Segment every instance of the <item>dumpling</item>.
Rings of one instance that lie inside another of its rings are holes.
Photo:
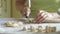
[[[45,30],[46,32],[50,32],[49,29],[50,31],[50,27],[48,26],[46,26]]]
[[[8,22],[4,24],[9,27],[13,27],[18,26],[18,24],[12,21],[8,21]]]
[[[38,32],[42,32],[42,26],[38,26]]]
[[[23,31],[26,31],[28,29],[25,27],[23,27]]]
[[[56,27],[50,27],[50,32],[56,32]]]
[[[56,32],[56,27],[46,26],[46,32]]]
[[[16,24],[20,25],[23,25],[23,22],[20,21]]]
[[[35,32],[35,28],[32,26],[30,26],[30,30],[31,32]]]

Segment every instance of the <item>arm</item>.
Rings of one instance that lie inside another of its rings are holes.
[[[42,23],[43,22],[45,23],[45,22],[48,23],[48,22],[52,22],[52,23],[60,22],[60,19],[55,19],[59,17],[56,14],[52,15],[52,13],[45,12],[44,10],[40,10],[35,17],[34,19],[34,22],[36,22],[36,23]],[[55,15],[55,16],[54,16]]]

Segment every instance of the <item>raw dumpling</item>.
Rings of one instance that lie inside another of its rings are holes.
[[[38,26],[38,32],[42,32],[42,26]]]
[[[8,21],[8,22],[4,24],[9,27],[13,27],[18,26],[18,24],[12,21]]]
[[[15,23],[11,26],[16,27],[20,26],[16,23]]]
[[[28,29],[25,27],[23,27],[23,31],[26,31]]]
[[[32,26],[30,26],[30,30],[31,32],[35,32],[35,28]]]
[[[46,26],[46,32],[56,32],[56,27]]]
[[[50,27],[48,26],[46,26],[45,30],[46,32],[50,32],[49,29],[50,31]]]
[[[23,25],[23,22],[20,21],[16,24],[20,25]]]
[[[56,27],[50,27],[50,32],[56,32]]]

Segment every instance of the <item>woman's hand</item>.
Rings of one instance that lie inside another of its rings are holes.
[[[37,23],[39,23],[44,22],[44,21],[48,16],[44,10],[40,10],[35,17],[33,21]]]
[[[24,7],[24,9],[22,11],[22,15],[26,17],[30,17],[29,16],[31,12],[31,9],[28,7]]]

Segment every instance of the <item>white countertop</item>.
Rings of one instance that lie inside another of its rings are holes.
[[[30,25],[33,25],[36,29],[38,25],[41,25],[43,27],[44,30],[45,26],[49,25],[48,26],[56,26],[57,29],[56,29],[56,32],[53,33],[50,33],[50,34],[56,34],[60,32],[60,23],[41,23],[41,24],[25,24],[18,27],[6,27],[3,25],[2,24],[7,21],[13,20],[13,21],[18,21],[19,19],[18,20],[17,19],[15,20],[15,19],[7,19],[6,17],[5,19],[0,19],[0,33],[11,33],[11,34],[14,33],[14,34],[17,34],[18,33],[18,34],[39,34],[39,32],[37,33],[37,32],[34,32],[32,33],[32,32],[27,32],[26,30],[25,32],[24,31],[19,31],[20,30],[25,26],[28,28],[30,27]],[[40,34],[47,34],[47,33],[40,33]],[[19,31],[19,32],[18,31]],[[24,33],[23,33],[24,32]]]

